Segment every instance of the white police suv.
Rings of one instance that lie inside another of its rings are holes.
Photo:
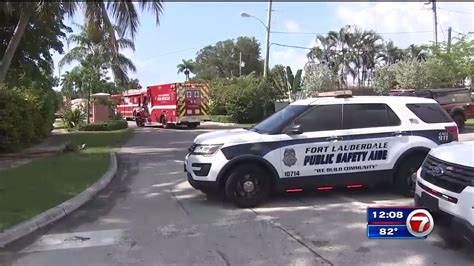
[[[415,205],[428,208],[435,213],[440,214],[446,218],[461,235],[474,240],[474,141],[457,142],[441,145],[431,150],[418,172],[417,179],[415,199]]]
[[[238,129],[205,133],[196,137],[185,158],[184,169],[187,174],[189,183],[195,188],[205,193],[222,192],[239,207],[252,207],[261,204],[272,192],[329,189],[336,187],[355,187],[380,183],[391,183],[399,192],[412,196],[415,189],[416,173],[431,148],[458,139],[458,128],[451,118],[434,100],[416,97],[368,96],[351,97],[351,94],[343,93],[336,96],[311,98],[292,103],[250,129]]]

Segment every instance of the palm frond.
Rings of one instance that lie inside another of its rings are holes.
[[[118,54],[118,61],[119,65],[121,68],[125,68],[132,71],[132,72],[136,72],[136,67],[132,61],[128,58],[122,54]]]
[[[117,25],[120,30],[117,32],[122,33],[122,37],[130,33],[131,38],[134,39],[137,32],[138,31],[139,21],[138,15],[132,1],[115,1],[113,2],[108,2],[106,6],[107,10],[111,11]]]
[[[88,53],[88,50],[85,48],[80,46],[76,46],[63,56],[63,57],[58,63],[59,66],[62,67],[74,61],[79,61],[84,60]]]
[[[155,0],[151,1],[140,1],[140,7],[142,10],[147,9],[153,11],[151,12],[155,14],[156,21],[156,24],[159,25],[160,21],[160,17],[162,13],[163,9],[163,5],[161,0]]]
[[[135,45],[133,41],[129,39],[123,38],[121,38],[117,40],[118,47],[121,49],[130,49],[134,51],[135,51]]]

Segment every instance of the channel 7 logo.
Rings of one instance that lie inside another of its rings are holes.
[[[423,209],[416,209],[411,212],[408,216],[406,220],[406,225],[408,230],[413,236],[418,237],[426,237],[431,233],[434,228],[434,220],[431,214],[427,210]]]

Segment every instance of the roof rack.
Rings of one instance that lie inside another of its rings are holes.
[[[340,90],[342,91],[338,91],[324,92],[318,93],[317,92],[316,97],[329,97],[344,98],[348,98],[352,97],[352,91],[350,90]]]

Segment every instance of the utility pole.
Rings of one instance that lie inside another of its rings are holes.
[[[449,27],[448,30],[448,39],[447,46],[447,50],[448,54],[450,52],[451,44],[452,28],[453,27]]]
[[[272,0],[269,0],[268,9],[267,21],[266,30],[266,53],[264,61],[264,68],[263,77],[266,78],[267,76],[269,60],[270,39],[271,24]]]
[[[437,21],[437,15],[436,0],[429,0],[429,2],[424,4],[432,4],[433,17],[434,25],[434,40],[436,47],[438,43]]]

